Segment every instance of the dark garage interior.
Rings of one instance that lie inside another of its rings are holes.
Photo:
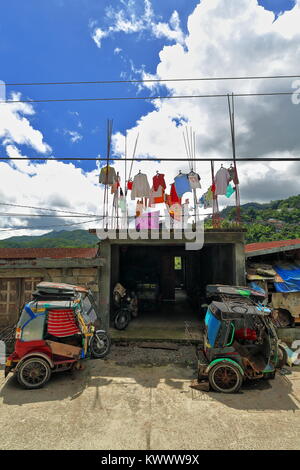
[[[205,303],[205,286],[211,283],[230,284],[234,282],[233,244],[216,245],[212,244],[206,245],[199,251],[185,251],[185,245],[128,245],[112,245],[111,260],[111,285],[112,289],[118,281],[127,289],[136,291],[139,301],[139,316],[131,322],[127,328],[128,332],[138,329],[159,329],[180,330],[182,334],[187,334],[186,328],[190,329],[192,333],[199,329],[204,311],[201,312],[201,304]],[[113,316],[113,307],[111,303],[111,319]]]

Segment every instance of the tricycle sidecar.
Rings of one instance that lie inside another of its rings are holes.
[[[5,378],[9,372],[14,372],[20,384],[25,388],[32,389],[41,387],[49,380],[52,373],[71,369],[82,359],[91,357],[102,358],[108,353],[110,346],[110,339],[104,330],[96,330],[94,323],[97,318],[96,304],[89,290],[82,287],[69,285],[44,282],[37,285],[37,291],[33,293],[33,300],[24,306],[17,325],[15,346],[14,351],[6,360]]]
[[[227,393],[237,392],[245,379],[274,378],[276,369],[279,359],[279,347],[277,335],[270,317],[271,310],[259,303],[253,292],[244,288],[228,286],[218,286],[218,289],[213,289],[213,286],[209,286],[209,294],[218,300],[213,300],[208,307],[205,320],[203,349],[199,351],[198,372],[198,380],[203,381],[208,380],[211,387],[216,391]],[[242,290],[242,294],[236,292]]]

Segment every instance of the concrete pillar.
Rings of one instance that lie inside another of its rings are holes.
[[[100,251],[100,255],[104,260],[104,264],[101,268],[101,273],[99,283],[99,301],[100,313],[102,324],[103,329],[109,329],[110,313],[111,285],[111,246],[109,241],[105,240],[101,242]]]
[[[234,262],[235,284],[238,285],[244,286],[246,283],[246,278],[245,257],[245,251],[244,244],[242,243],[236,243],[234,246],[234,257],[233,255]]]

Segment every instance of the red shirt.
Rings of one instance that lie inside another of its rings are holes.
[[[155,192],[158,190],[159,186],[163,186],[162,187],[165,191],[166,187],[166,184],[164,178],[164,174],[156,174],[153,178],[153,188]]]

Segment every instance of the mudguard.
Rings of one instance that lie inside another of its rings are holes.
[[[214,360],[207,366],[205,373],[209,374],[208,373],[212,367],[216,364],[220,362],[228,362],[232,364],[237,367],[243,377],[244,375],[244,371],[240,365],[235,361],[229,358],[219,358]]]
[[[15,370],[17,370],[24,361],[25,360],[28,358],[33,357],[40,357],[46,360],[49,364],[51,368],[54,368],[54,364],[52,360],[46,354],[39,352],[32,352],[22,357],[15,367]]]

